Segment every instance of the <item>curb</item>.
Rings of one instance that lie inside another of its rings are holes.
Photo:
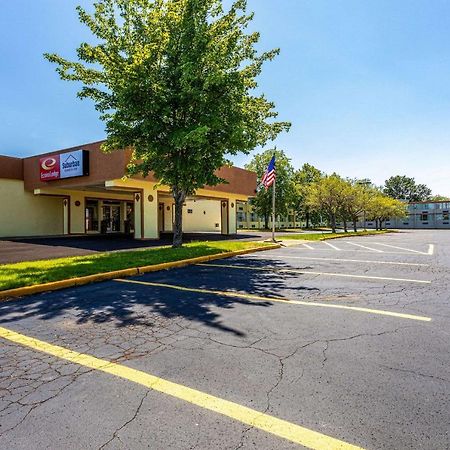
[[[281,248],[279,244],[266,245],[267,246],[221,253],[182,260],[159,264],[119,270],[63,280],[41,284],[0,291],[0,302],[10,301],[16,298],[43,292],[47,292],[103,281],[110,280],[115,278],[135,276],[147,273],[183,267],[190,265],[252,253],[256,252]]]

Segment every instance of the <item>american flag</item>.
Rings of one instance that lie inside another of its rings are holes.
[[[275,155],[274,155],[271,160],[261,180],[261,184],[267,189],[274,183],[276,175],[275,170]]]

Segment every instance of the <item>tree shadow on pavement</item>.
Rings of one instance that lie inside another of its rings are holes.
[[[222,310],[231,310],[242,304],[254,308],[268,308],[272,306],[271,297],[280,297],[287,288],[287,280],[298,275],[265,271],[251,270],[245,268],[235,269],[201,266],[191,266],[184,268],[152,273],[129,279],[137,281],[163,283],[188,287],[252,294],[266,297],[267,301],[252,301],[243,298],[176,290],[168,288],[141,284],[110,281],[36,295],[20,300],[0,304],[0,325],[33,319],[57,322],[68,318],[73,319],[76,324],[101,324],[110,323],[115,327],[138,326],[150,327],[158,325],[161,318],[170,319],[179,318],[239,336],[245,336],[245,330],[239,330],[224,322]],[[290,267],[280,261],[255,259],[240,260],[227,260],[222,264],[240,264],[263,268],[268,266],[279,269]],[[315,291],[316,289],[295,285],[295,291]]]

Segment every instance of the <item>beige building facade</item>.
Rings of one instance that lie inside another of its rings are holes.
[[[125,150],[106,154],[101,151],[101,142],[97,142],[23,159],[0,156],[0,237],[125,233],[133,235],[137,239],[158,239],[161,233],[172,232],[174,217],[174,204],[169,187],[160,184],[151,173],[147,178],[137,177],[125,178],[126,168],[131,156],[131,151]],[[224,234],[235,234],[237,230],[237,202],[246,202],[255,194],[256,176],[253,172],[233,167],[223,167],[217,174],[228,182],[222,185],[200,189],[186,201],[183,210],[184,232],[216,232]]]

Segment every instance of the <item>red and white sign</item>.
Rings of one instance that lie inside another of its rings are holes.
[[[44,157],[39,160],[40,168],[40,181],[48,181],[74,177],[85,176],[89,174],[89,152],[82,150],[76,150],[76,151]]]
[[[52,155],[54,156],[45,157],[40,159],[40,180],[43,181],[55,180],[60,179],[60,155]]]

